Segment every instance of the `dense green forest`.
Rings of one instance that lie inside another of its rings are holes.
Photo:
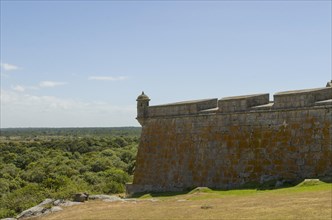
[[[92,194],[105,194],[120,193],[124,192],[126,183],[131,181],[133,172],[135,168],[135,160],[139,139],[141,129],[136,127],[127,127],[125,128],[37,128],[15,129],[1,129],[0,142],[0,218],[10,217],[14,216],[22,211],[39,203],[46,198],[65,199],[71,198],[74,193],[85,192]]]
[[[96,136],[100,137],[102,136],[106,137],[113,136],[139,136],[141,131],[141,127],[97,127],[93,128],[92,126],[87,128],[4,128],[0,129],[0,136],[10,138],[8,137],[13,137],[17,136],[24,137],[48,136],[59,137],[65,136],[67,137],[71,136],[80,137],[92,136],[96,137]]]

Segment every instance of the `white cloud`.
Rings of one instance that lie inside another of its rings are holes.
[[[39,87],[33,86],[29,86],[15,85],[16,86],[11,86],[11,89],[18,92],[24,92],[28,90],[39,90]]]
[[[67,84],[67,82],[63,82],[49,81],[43,81],[39,83],[39,87],[43,88],[48,87],[52,87],[61,86]]]
[[[28,90],[39,90],[41,88],[50,88],[58,86],[61,86],[67,84],[67,82],[63,82],[47,81],[42,81],[36,86],[25,86],[19,85],[11,86],[11,89],[18,92],[24,92]]]
[[[6,71],[11,71],[21,69],[19,67],[12,64],[5,63],[1,63],[1,67]]]
[[[93,80],[108,81],[119,81],[128,79],[128,77],[124,76],[119,76],[115,77],[111,76],[91,76],[90,75],[89,80]]]
[[[12,86],[12,89],[15,91],[19,92],[23,92],[27,89],[26,88],[20,85],[15,85],[17,86]]]
[[[109,103],[101,102],[85,102],[69,99],[63,99],[52,96],[37,96],[14,91],[1,90],[1,116],[0,127],[101,127],[124,126],[139,126],[135,119],[136,113],[136,109],[134,105],[126,106],[117,106]]]

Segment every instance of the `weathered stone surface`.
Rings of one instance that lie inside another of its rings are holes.
[[[46,208],[37,205],[22,212],[16,217],[19,218],[24,218],[28,217],[37,216],[41,215],[45,210],[46,212]]]
[[[99,200],[103,200],[114,201],[118,201],[123,200],[119,197],[114,195],[91,195],[89,198],[92,200],[98,199]]]
[[[142,122],[142,129],[141,140],[138,151],[133,184],[127,186],[127,193],[150,191],[175,191],[202,186],[225,189],[238,187],[249,182],[263,183],[270,181],[296,181],[307,178],[314,178],[332,175],[332,106],[328,101],[323,105],[315,105],[316,102],[326,99],[332,99],[332,87],[316,89],[286,92],[277,94],[277,102],[261,109],[256,107],[251,103],[264,104],[266,95],[258,96],[247,96],[254,99],[258,97],[259,101],[251,100],[250,104],[242,102],[242,96],[239,100],[239,107],[232,112],[230,106],[225,113],[220,110],[198,112],[164,116],[149,116],[150,107],[145,108],[146,116]],[[160,115],[155,108],[151,107],[154,111],[153,115]],[[160,111],[168,110],[159,106]],[[226,101],[232,104],[231,98]]]
[[[61,202],[60,206],[67,207],[77,205],[84,204],[81,202],[74,202],[70,201],[66,201],[62,203]]]
[[[85,193],[76,193],[78,194],[74,194],[73,199],[73,201],[78,202],[84,202],[88,200],[89,198],[89,194]]]
[[[59,200],[49,199],[45,199],[44,201],[36,206],[30,208],[20,213],[17,217],[17,219],[27,218],[39,216],[48,214],[54,212],[62,211],[63,209],[59,206],[67,207],[65,206],[70,206],[82,204],[82,202],[73,202],[60,199]]]
[[[54,199],[46,198],[48,199],[46,199],[41,203],[37,206],[43,206],[48,205],[52,203],[53,203]]]
[[[46,210],[47,212],[47,208],[44,207],[46,206],[53,203],[54,200],[52,199],[45,199],[44,201],[36,206],[30,208],[20,213],[17,217],[18,218],[25,218],[29,217],[42,215]]]
[[[53,203],[54,206],[59,206],[60,204],[65,202],[65,200],[61,199],[57,199],[59,200],[55,200]]]
[[[56,212],[61,211],[64,209],[59,206],[53,206],[50,210],[52,212]]]

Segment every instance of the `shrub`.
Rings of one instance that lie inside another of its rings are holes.
[[[0,208],[0,219],[7,218],[9,218],[15,216],[15,214],[16,214],[14,210],[12,210],[5,208]]]
[[[31,183],[26,186],[20,189],[16,190],[9,194],[5,194],[0,200],[0,208],[3,209],[13,210],[15,213],[19,213],[27,209],[36,205],[41,202],[44,198],[45,193],[43,189],[37,184],[33,183]]]

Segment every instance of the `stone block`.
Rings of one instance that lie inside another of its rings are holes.
[[[321,150],[321,146],[318,144],[314,144],[316,145],[310,145],[309,148],[311,152],[320,152]]]

